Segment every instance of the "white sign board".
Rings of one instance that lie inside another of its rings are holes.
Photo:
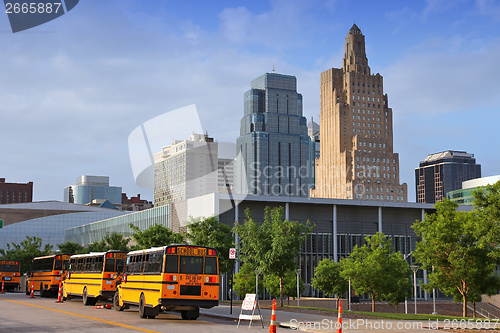
[[[230,248],[229,251],[229,259],[236,259],[236,248]]]
[[[242,310],[254,310],[255,304],[256,294],[246,294],[242,304]]]

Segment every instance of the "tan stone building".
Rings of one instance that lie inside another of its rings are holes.
[[[312,197],[392,201],[407,202],[407,183],[399,184],[399,163],[398,154],[393,152],[392,109],[388,107],[388,96],[383,91],[383,77],[379,74],[371,75],[365,51],[365,37],[355,23],[347,34],[345,41],[345,54],[342,68],[333,68],[321,73],[320,156],[315,163],[315,187],[311,192]]]

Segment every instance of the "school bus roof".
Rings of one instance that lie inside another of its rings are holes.
[[[127,251],[113,250],[109,250],[105,252],[93,252],[86,254],[82,254],[72,255],[70,258],[70,259],[75,258],[88,257],[99,256],[103,256],[108,253],[127,253]]]
[[[127,254],[130,255],[145,253],[160,251],[164,251],[167,247],[191,247],[204,248],[211,249],[215,250],[215,248],[205,246],[186,244],[172,244],[160,247],[155,247],[147,249],[132,251]]]
[[[56,257],[57,256],[71,256],[71,254],[55,254],[46,256],[39,257],[35,257],[33,260],[43,259]]]

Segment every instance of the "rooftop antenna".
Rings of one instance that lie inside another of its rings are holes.
[[[275,68],[273,63],[273,66],[272,73],[275,73]]]

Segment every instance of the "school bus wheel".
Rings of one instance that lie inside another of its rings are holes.
[[[120,306],[119,301],[119,291],[116,291],[113,298],[113,308],[117,311],[122,311],[124,310],[124,306]]]
[[[139,314],[140,318],[147,318],[147,311],[145,303],[145,299],[144,294],[141,294],[139,302]]]

